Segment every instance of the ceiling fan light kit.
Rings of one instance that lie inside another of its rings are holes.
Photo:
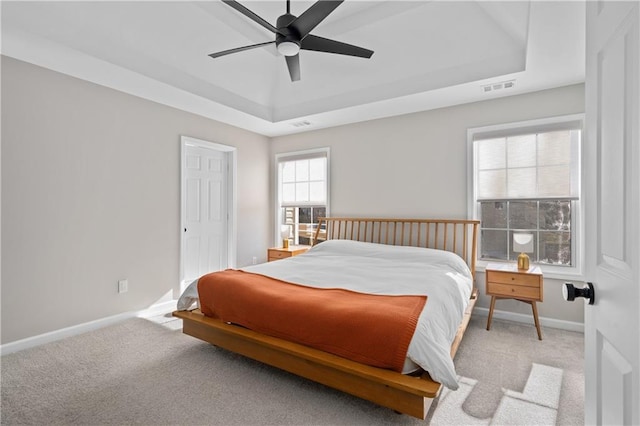
[[[286,62],[290,75],[291,81],[300,81],[299,50],[307,50],[366,58],[370,58],[374,52],[370,50],[333,40],[312,35],[309,33],[345,0],[321,0],[317,1],[298,17],[290,13],[290,0],[286,1],[286,13],[277,18],[276,28],[271,24],[235,0],[223,0],[223,2],[275,34],[275,40],[213,53],[208,56],[215,58],[275,43],[278,52],[285,56]]]
[[[298,54],[300,50],[300,45],[294,42],[289,41],[285,41],[285,42],[280,43],[277,47],[278,52],[285,56],[294,56]]]

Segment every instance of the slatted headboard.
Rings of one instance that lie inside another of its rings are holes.
[[[336,239],[343,239],[393,245],[422,247],[438,249],[456,253],[467,263],[474,277],[477,251],[477,236],[479,220],[451,219],[423,219],[375,218],[357,218],[329,217],[319,219],[314,239],[314,244],[325,240]]]

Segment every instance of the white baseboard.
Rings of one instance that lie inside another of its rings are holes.
[[[544,317],[539,317],[539,319],[541,326],[577,332],[584,333],[584,324],[576,322],[555,319]],[[534,324],[532,315],[523,314],[505,311],[495,310],[494,308],[493,318],[528,324]],[[481,307],[475,307],[472,316],[488,317],[489,309]]]
[[[141,318],[148,318],[156,316],[165,314],[176,310],[177,300],[170,300],[170,301],[159,303],[152,306],[142,311],[138,311],[134,316]]]
[[[167,302],[158,303],[144,310],[124,313],[100,319],[54,331],[31,337],[0,345],[0,355],[4,355],[52,342],[76,335],[102,328],[134,317],[147,318],[167,313],[175,310],[177,301],[172,300]]]

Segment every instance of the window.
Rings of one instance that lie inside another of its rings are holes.
[[[533,252],[528,254],[532,262],[547,268],[555,268],[556,272],[579,272],[580,258],[580,174],[580,156],[582,116],[570,116],[468,130],[473,168],[471,187],[473,191],[471,203],[474,217],[480,219],[480,260],[495,261],[515,261],[519,253],[513,251],[513,232],[533,234]]]
[[[277,171],[277,208],[276,239],[279,244],[283,238],[288,237],[292,244],[312,245],[319,218],[328,216],[328,192],[329,148],[320,149],[276,155]]]

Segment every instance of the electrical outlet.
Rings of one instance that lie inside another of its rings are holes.
[[[252,259],[252,264],[255,265],[257,264],[257,258],[255,255]]]
[[[128,280],[124,279],[126,280],[119,280],[118,283],[118,293],[124,293],[128,291]]]

